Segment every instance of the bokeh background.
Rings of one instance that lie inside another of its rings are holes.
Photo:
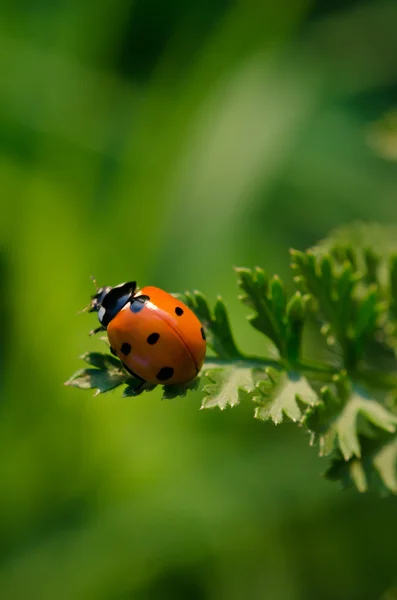
[[[386,159],[371,142],[371,125],[397,103],[397,1],[213,0],[17,0],[2,4],[0,23],[0,273],[1,277],[0,394],[0,593],[1,600],[251,600],[378,599],[397,582],[397,501],[343,491],[320,477],[324,468],[302,431],[288,425],[277,428],[254,421],[250,405],[223,412],[199,411],[200,399],[195,393],[173,401],[160,401],[160,391],[122,400],[120,390],[94,398],[91,393],[63,387],[63,382],[81,365],[78,355],[104,346],[86,334],[95,324],[94,315],[77,315],[92,293],[91,273],[104,285],[134,279],[175,292],[198,288],[214,300],[218,293],[226,299],[240,347],[252,353],[266,352],[264,341],[246,322],[244,308],[239,305],[232,266],[261,266],[291,281],[288,269],[288,247],[308,248],[337,225],[358,219],[397,222],[397,163]]]

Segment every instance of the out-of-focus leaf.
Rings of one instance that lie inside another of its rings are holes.
[[[376,400],[372,398],[364,391],[349,381],[345,374],[334,376],[334,385],[330,387],[324,387],[322,391],[322,402],[308,411],[303,420],[304,425],[312,432],[319,441],[320,455],[327,455],[335,450],[339,450],[346,462],[353,457],[361,457],[361,448],[359,440],[360,435],[370,438],[377,434],[372,427],[392,434],[396,429],[397,423],[397,416],[391,413]]]
[[[389,111],[370,127],[367,138],[369,144],[378,155],[385,159],[393,161],[397,161],[397,110],[395,109]]]
[[[380,296],[377,285],[373,284],[361,295],[357,292],[357,285],[361,278],[351,262],[345,261],[341,266],[330,254],[318,255],[314,251],[301,252],[292,250],[292,266],[295,276],[295,281],[302,290],[310,292],[317,306],[317,311],[324,321],[322,330],[330,346],[340,345],[343,354],[344,364],[347,368],[354,368],[357,363],[365,354],[366,344],[375,334],[379,326],[380,316],[385,312],[386,307]]]
[[[345,488],[353,485],[361,492],[372,490],[382,493],[386,492],[390,493],[397,494],[397,437],[393,436],[385,441],[381,440],[372,441],[368,444],[363,441],[363,450],[361,458],[354,457],[346,462],[342,457],[334,459],[326,472],[326,478],[333,480],[339,480]]]
[[[390,316],[390,320],[386,324],[386,331],[388,335],[388,338],[393,348],[397,348],[397,254],[391,254],[389,261],[389,273],[390,295],[389,303]]]

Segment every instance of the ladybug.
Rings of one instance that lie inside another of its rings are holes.
[[[187,383],[195,378],[202,366],[206,350],[206,341],[204,329],[195,314],[182,302],[160,288],[148,286],[139,290],[135,282],[128,282],[112,287],[100,287],[92,298],[89,311],[97,313],[101,326],[92,332],[107,331],[111,352],[118,357],[127,371],[132,375],[141,380],[141,387],[146,382],[166,385]]]

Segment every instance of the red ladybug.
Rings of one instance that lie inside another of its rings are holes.
[[[187,383],[195,378],[202,366],[206,350],[205,332],[200,322],[193,312],[183,303],[159,288],[150,286],[138,290],[135,282],[127,282],[114,287],[101,287],[92,298],[90,312],[97,312],[101,326],[96,331],[107,330],[112,353],[119,358],[128,372],[144,382],[167,385]]]

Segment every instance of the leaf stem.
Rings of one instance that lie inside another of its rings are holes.
[[[237,359],[230,359],[215,357],[206,357],[204,364],[205,368],[229,366],[233,364],[243,364],[248,368],[254,368],[263,369],[270,367],[280,370],[292,371],[292,370],[308,374],[325,375],[328,381],[335,375],[340,374],[340,369],[321,363],[317,363],[316,361],[302,360],[293,363],[293,364],[283,359],[275,359],[267,357],[263,357],[247,355],[242,355]],[[395,389],[397,392],[397,374],[368,370],[355,370],[348,373],[353,379],[360,380],[370,385],[376,385],[388,390]]]
[[[218,367],[226,366],[238,363],[245,363],[248,368],[259,368],[272,367],[278,369],[283,369],[284,367],[282,361],[265,357],[251,356],[241,354],[238,359],[232,359],[207,356],[204,362],[205,367]]]
[[[206,357],[204,365],[207,366],[225,366],[237,363],[245,363],[248,368],[259,368],[272,367],[281,370],[286,370],[307,371],[325,374],[331,376],[337,374],[340,370],[324,364],[313,361],[298,361],[293,364],[284,359],[274,359],[267,357],[261,357],[241,354],[238,360],[215,357]]]

